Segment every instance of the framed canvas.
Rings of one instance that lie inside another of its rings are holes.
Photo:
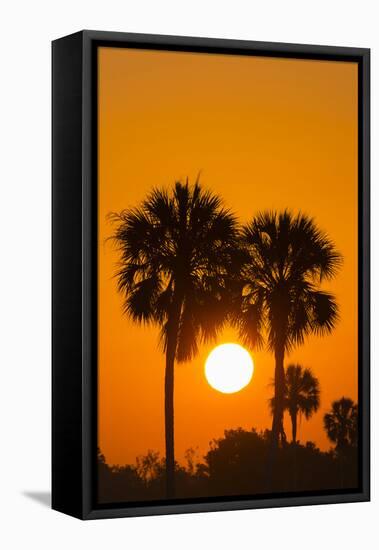
[[[84,31],[53,41],[53,283],[52,508],[83,519],[363,501],[369,500],[369,400],[369,53],[368,49]]]

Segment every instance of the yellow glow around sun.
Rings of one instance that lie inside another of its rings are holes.
[[[252,377],[254,368],[253,361],[249,353],[241,346],[237,344],[228,343],[217,346],[209,355],[205,364],[205,375],[207,380],[211,387],[223,393],[234,393],[239,391],[249,383]]]

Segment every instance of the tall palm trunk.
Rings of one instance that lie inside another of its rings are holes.
[[[292,444],[293,442],[292,451],[293,457],[292,472],[292,476],[293,490],[295,491],[297,490],[298,480],[297,456],[297,448],[296,444],[297,438],[297,409],[293,409],[289,411],[291,420],[292,428]]]
[[[166,467],[166,498],[172,498],[175,494],[175,467],[174,444],[174,361],[175,353],[172,349],[170,350],[168,344],[166,355],[165,384],[165,433]],[[170,348],[174,348],[171,343]]]
[[[284,367],[284,345],[277,345],[275,351],[275,372],[274,379],[275,383],[273,416],[271,440],[266,469],[266,478],[265,485],[267,490],[272,490],[272,487],[275,485],[274,478],[275,465],[277,457],[277,451],[279,443],[279,435],[284,439],[283,417],[284,411],[285,378]]]
[[[182,304],[178,296],[174,296],[171,315],[168,321],[166,357],[165,380],[165,445],[166,457],[165,461],[166,465],[166,498],[175,498],[175,463],[174,440],[174,370],[179,328],[181,308]]]
[[[293,410],[289,412],[291,413],[290,414],[292,426],[292,442],[295,444],[297,440],[297,411]]]
[[[278,447],[279,437],[283,432],[283,419],[284,407],[285,385],[284,356],[284,345],[278,343],[275,350],[275,372],[274,379],[275,383],[274,404],[273,420],[272,425],[272,439],[274,448]]]

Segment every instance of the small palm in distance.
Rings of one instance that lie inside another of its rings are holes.
[[[224,208],[220,197],[202,188],[198,181],[191,186],[187,179],[186,183],[176,182],[171,192],[161,189],[154,189],[138,208],[126,210],[110,216],[117,226],[113,238],[120,256],[117,273],[118,289],[124,298],[123,311],[136,323],[153,323],[161,328],[161,341],[166,358],[165,375],[165,433],[166,455],[166,497],[175,497],[174,410],[174,363],[188,361],[197,354],[199,343],[215,339],[227,320],[229,291],[233,275],[239,272],[242,259],[238,242],[238,232],[236,219],[230,211]]]
[[[284,409],[288,411],[291,419],[292,429],[292,442],[296,444],[297,438],[297,422],[299,414],[303,414],[307,420],[319,409],[320,403],[320,387],[318,379],[313,374],[310,368],[304,368],[300,365],[296,364],[291,364],[286,368],[285,375],[285,386]],[[275,402],[275,398],[270,398],[270,406],[273,413]]]
[[[357,425],[358,409],[356,404],[350,398],[342,397],[341,399],[333,402],[330,412],[326,413],[324,416],[324,427],[328,437],[336,446],[336,451],[343,451],[350,446],[355,446],[357,443]]]

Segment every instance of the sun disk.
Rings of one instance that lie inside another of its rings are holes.
[[[252,377],[254,368],[253,361],[248,351],[238,344],[228,343],[218,346],[212,350],[207,359],[205,365],[205,375],[207,380],[211,387],[223,393],[234,393],[239,391],[249,383]]]

